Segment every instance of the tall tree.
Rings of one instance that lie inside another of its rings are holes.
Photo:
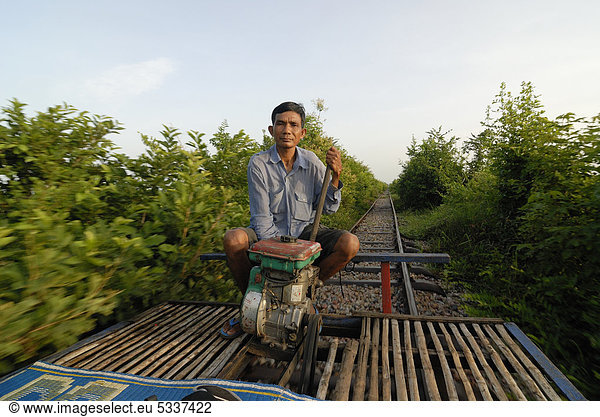
[[[428,137],[418,144],[414,138],[406,153],[410,159],[402,164],[403,169],[397,180],[393,183],[391,189],[396,194],[402,208],[409,209],[422,209],[435,207],[440,205],[451,187],[455,184],[461,184],[464,178],[463,160],[456,147],[457,139],[453,136],[447,139],[448,132],[443,132],[441,127],[428,132]]]

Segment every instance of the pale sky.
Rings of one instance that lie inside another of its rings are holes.
[[[258,142],[270,123],[270,112],[279,102],[291,100],[303,103],[310,112],[314,98],[323,98],[329,110],[324,114],[326,134],[334,137],[351,154],[368,165],[379,180],[390,182],[397,177],[411,138],[424,139],[428,130],[441,126],[463,140],[480,131],[485,112],[504,80],[512,93],[518,93],[521,81],[532,81],[550,117],[569,112],[588,117],[600,112],[600,1],[572,1],[364,1],[177,1],[30,1],[0,0],[0,33],[3,44],[0,53],[0,106],[4,108],[12,97],[28,104],[30,113],[65,102],[83,111],[110,116],[123,123],[125,130],[112,138],[122,151],[134,157],[144,151],[139,132],[157,137],[162,125],[205,132],[209,138],[226,119],[233,134],[242,129]]]

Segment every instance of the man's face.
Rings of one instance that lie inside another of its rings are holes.
[[[293,111],[287,111],[276,115],[274,126],[269,126],[269,131],[275,141],[277,148],[282,149],[286,149],[295,148],[306,133],[306,129],[301,127],[301,116],[297,113]]]

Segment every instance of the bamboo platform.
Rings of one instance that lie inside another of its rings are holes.
[[[315,388],[310,394],[320,399],[349,401],[354,400],[542,400],[585,399],[514,324],[495,319],[482,319],[439,317],[418,317],[369,313],[359,313],[350,318],[354,324],[340,333],[334,328],[329,328],[325,319],[319,342]],[[302,346],[296,351],[279,352],[261,345],[248,334],[229,341],[219,338],[218,332],[222,325],[238,312],[238,305],[218,303],[169,302],[152,308],[130,321],[121,323],[48,358],[46,362],[81,369],[116,372],[174,380],[209,378],[256,381],[259,374],[261,381],[296,389],[293,375],[299,372],[302,355]],[[251,368],[261,356],[279,364],[273,369]],[[337,317],[324,315],[333,321]]]
[[[338,387],[326,395],[326,381],[321,383],[317,398],[337,400],[436,400],[562,400],[560,390],[550,382],[541,370],[500,320],[436,318],[411,318],[363,317],[360,340],[346,343],[339,371]],[[326,367],[332,367],[332,356],[328,356]]]

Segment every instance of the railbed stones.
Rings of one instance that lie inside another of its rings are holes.
[[[315,302],[320,312],[335,314],[351,314],[357,311],[365,311],[382,312],[381,288],[377,286],[339,285],[327,285],[318,290]],[[467,316],[462,306],[465,302],[463,294],[457,289],[432,276],[431,272],[420,265],[414,265],[413,271],[418,273],[411,273],[412,279],[428,280],[436,283],[446,291],[445,296],[436,293],[420,291],[415,291],[415,297],[420,315],[430,316]],[[388,247],[396,245],[396,236],[389,197],[385,195],[376,202],[371,211],[353,231],[361,242],[361,251],[365,248]],[[392,288],[392,313],[406,313],[404,306],[404,299],[401,273],[391,273],[391,280],[397,280],[399,284]],[[380,273],[371,273],[342,271],[341,280],[374,280],[382,278]],[[404,247],[419,248],[427,248],[426,243],[412,240]],[[380,263],[361,263],[360,266],[380,266]],[[329,280],[337,282],[340,278],[337,274]]]

